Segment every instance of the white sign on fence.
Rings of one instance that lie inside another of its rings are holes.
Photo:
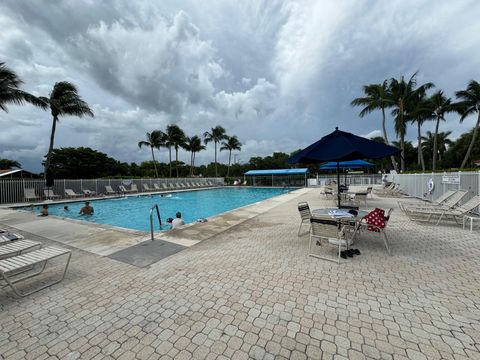
[[[442,184],[450,184],[459,185],[461,181],[460,176],[460,175],[456,174],[458,175],[443,175],[442,178]]]

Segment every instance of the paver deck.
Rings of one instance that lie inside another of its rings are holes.
[[[393,256],[388,256],[381,240],[374,234],[366,234],[357,245],[363,254],[338,265],[307,256],[308,235],[297,237],[299,218],[296,207],[297,201],[308,201],[312,209],[332,205],[313,188],[268,210],[145,268],[141,268],[75,248],[67,278],[60,284],[23,299],[16,298],[9,290],[0,289],[0,355],[5,359],[85,358],[152,359],[248,359],[306,359],[472,359],[479,358],[480,344],[480,236],[456,226],[432,226],[412,223],[398,210],[394,211],[388,230]],[[369,199],[369,207],[395,207],[397,199]],[[26,233],[29,238],[51,244],[55,241]],[[9,221],[0,220],[1,225],[9,225]]]

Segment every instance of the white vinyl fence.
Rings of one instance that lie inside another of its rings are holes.
[[[463,202],[467,201],[476,195],[480,195],[480,171],[478,172],[466,172],[444,173],[403,174],[388,174],[387,180],[400,185],[400,189],[407,194],[419,198],[431,200],[435,200],[448,190],[466,190],[470,193],[463,199]],[[429,185],[431,179],[433,182],[433,190],[430,192]]]
[[[67,199],[65,189],[70,189],[79,194],[83,194],[83,190],[89,190],[98,194],[104,194],[106,191],[105,186],[111,186],[114,191],[118,191],[121,184],[130,190],[132,184],[136,184],[139,192],[143,192],[143,184],[147,184],[154,192],[153,184],[166,184],[181,183],[185,184],[198,183],[202,185],[206,185],[210,182],[216,185],[224,185],[224,178],[165,178],[157,179],[149,178],[147,179],[61,179],[55,180],[55,184],[49,195],[57,200]],[[0,179],[0,204],[7,204],[30,203],[47,200],[45,182],[43,179]],[[33,193],[38,198],[36,199],[30,197]]]
[[[378,174],[364,174],[358,175],[352,174],[354,175],[347,175],[346,181],[347,185],[360,185],[358,186],[366,185],[364,186],[373,185],[378,185],[382,184],[382,175]],[[319,175],[315,178],[308,179],[308,186],[321,186],[331,182],[332,180],[337,181],[337,177],[336,174],[330,174],[328,175]],[[341,184],[345,183],[345,175],[341,173],[340,178],[340,182]]]

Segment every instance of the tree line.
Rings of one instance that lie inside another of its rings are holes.
[[[203,141],[205,145],[202,144],[202,139],[196,135],[189,137],[185,133],[178,125],[171,124],[166,127],[166,131],[156,130],[146,133],[146,139],[138,142],[140,148],[144,146],[150,147],[153,164],[156,176],[159,177],[154,150],[164,148],[168,149],[169,153],[169,177],[172,177],[172,147],[175,151],[175,164],[176,176],[179,177],[179,162],[178,157],[179,149],[184,149],[190,153],[189,176],[194,176],[196,154],[201,151],[205,150],[208,143],[213,142],[215,151],[214,156],[215,177],[218,177],[217,144],[221,144],[219,151],[229,151],[229,156],[227,172],[227,178],[230,172],[232,150],[233,151],[237,150],[240,151],[242,145],[236,136],[230,136],[226,134],[226,130],[222,126],[217,126],[208,131],[203,134]]]
[[[426,171],[426,164],[423,151],[429,151],[432,155],[431,167],[433,171],[437,170],[437,162],[449,143],[445,141],[448,137],[449,133],[439,133],[440,122],[445,122],[445,115],[449,113],[455,113],[459,115],[459,122],[462,123],[469,115],[477,114],[477,121],[472,133],[469,144],[465,151],[461,162],[460,169],[464,168],[471,157],[477,138],[477,134],[480,123],[480,85],[476,80],[471,80],[465,89],[454,92],[456,101],[449,97],[441,90],[428,94],[435,86],[431,81],[417,86],[416,72],[407,81],[403,76],[399,79],[392,78],[384,81],[380,84],[371,84],[363,87],[364,96],[356,98],[351,102],[351,106],[359,106],[363,107],[359,114],[361,118],[374,111],[381,110],[381,124],[383,135],[383,142],[389,144],[386,128],[386,110],[390,110],[394,123],[395,134],[399,140],[398,144],[401,150],[400,171],[406,171],[406,150],[407,144],[405,140],[408,124],[414,125],[417,129],[417,162],[421,167],[422,171]],[[435,131],[426,136],[422,135],[421,127],[427,121],[435,121]],[[393,168],[398,171],[397,161],[393,156],[391,160]],[[443,144],[439,144],[440,134],[443,136]],[[457,163],[451,167],[459,167]]]

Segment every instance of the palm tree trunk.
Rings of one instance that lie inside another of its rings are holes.
[[[438,138],[437,140],[438,134],[440,119],[440,117],[437,117],[437,119],[434,136],[433,154],[432,161],[432,171],[434,171],[436,170],[436,166],[438,147]]]
[[[422,170],[424,173],[425,169],[425,164],[423,155],[423,151],[421,141],[421,126],[420,122],[417,122],[417,126],[418,136],[417,134],[418,140],[418,146],[417,146],[419,161],[422,167]]]
[[[229,177],[229,173],[231,162],[231,149],[229,152],[229,161],[227,171],[227,177]]]
[[[155,148],[151,147],[152,156],[154,168],[155,170],[156,178],[160,177],[158,175],[158,174],[155,158],[154,153],[154,149]]]
[[[57,116],[53,116],[53,120],[51,133],[50,140],[49,148],[46,159],[44,167],[44,178],[46,178],[46,173],[50,166],[51,156],[51,155],[53,151],[55,134],[56,128],[56,124],[58,120]]]
[[[193,151],[191,152],[190,167],[190,177],[192,177],[193,173]]]
[[[404,172],[405,170],[405,141],[403,133],[400,138],[401,152],[401,172]]]
[[[196,156],[194,151],[192,154],[192,177],[194,174],[194,166]]]
[[[215,164],[215,177],[218,177],[217,166],[217,143],[215,140],[214,144],[215,142],[215,158],[214,156]]]
[[[172,166],[171,162],[172,162],[171,150],[171,146],[168,147],[169,151],[169,176],[171,179],[172,175]]]
[[[479,111],[476,125],[474,129],[474,130],[471,141],[468,148],[463,161],[461,165],[460,169],[463,169],[467,163],[468,160],[470,156],[471,151],[475,142],[478,130],[480,123],[480,111]]]
[[[389,145],[389,143],[387,135],[386,127],[385,123],[386,119],[385,114],[385,108],[383,107],[381,108],[382,114],[382,127],[384,140],[386,145]],[[394,156],[389,157],[391,158],[392,165],[396,172],[398,172],[398,169],[396,161]]]
[[[178,149],[177,147],[175,148],[176,154],[176,175],[177,179],[179,177],[178,168]]]

